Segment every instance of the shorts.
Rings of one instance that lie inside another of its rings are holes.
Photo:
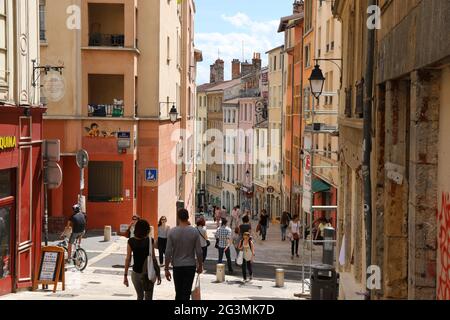
[[[83,237],[85,233],[84,231],[80,233],[72,233],[69,239],[69,244],[74,244],[78,239]]]

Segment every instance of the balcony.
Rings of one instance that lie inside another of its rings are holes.
[[[88,45],[92,47],[125,47],[125,8],[124,4],[96,3],[88,3]]]
[[[123,117],[125,112],[124,103],[124,75],[108,75],[90,74],[88,78],[89,86],[89,90],[88,95],[89,99],[88,110],[88,116],[93,117],[111,117],[116,118]]]
[[[108,34],[94,33],[89,35],[89,46],[115,47],[124,47],[125,43],[125,36],[120,34]]]
[[[261,95],[259,87],[254,89],[244,89],[240,90],[240,96],[241,98],[252,97],[260,97]]]

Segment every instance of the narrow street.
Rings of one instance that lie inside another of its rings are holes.
[[[290,300],[295,299],[294,294],[301,292],[301,267],[299,258],[293,261],[290,258],[290,242],[281,242],[279,225],[271,225],[268,232],[268,239],[265,243],[258,239],[255,246],[256,254],[254,269],[254,280],[249,283],[244,284],[240,267],[234,265],[234,275],[226,277],[225,283],[216,283],[216,275],[217,251],[214,247],[214,238],[215,226],[214,222],[208,222],[208,234],[212,243],[210,247],[204,273],[201,277],[202,296],[203,300]],[[35,292],[24,292],[2,296],[0,300],[57,300],[61,299],[74,300],[135,300],[135,292],[131,285],[128,289],[123,284],[123,272],[127,241],[125,237],[113,236],[110,242],[104,242],[104,236],[93,233],[82,241],[82,246],[88,252],[89,264],[86,270],[81,273],[77,271],[72,267],[68,267],[66,274],[66,290],[62,291],[60,285],[56,294],[51,293],[52,286],[47,290],[40,289]],[[154,300],[173,300],[175,296],[173,283],[169,283],[164,277],[161,285],[155,289]],[[275,288],[275,271],[278,267],[285,270],[285,288]],[[56,240],[49,245],[58,244]],[[314,252],[319,254],[319,248]],[[232,258],[236,255],[233,251]]]

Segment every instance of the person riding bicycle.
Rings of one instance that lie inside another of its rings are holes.
[[[86,217],[81,211],[81,207],[77,204],[72,207],[73,213],[68,223],[68,226],[72,227],[72,232],[70,236],[68,250],[68,255],[70,259],[71,257],[72,247],[76,242],[77,240],[79,245],[81,244],[81,240],[85,233],[86,225]]]

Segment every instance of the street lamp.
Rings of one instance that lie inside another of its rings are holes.
[[[169,113],[170,118],[170,122],[171,120],[172,124],[175,124],[177,122],[179,113],[178,113],[177,109],[175,105],[173,105]]]
[[[324,84],[326,80],[320,67],[317,63],[314,69],[311,74],[310,79],[309,77],[311,91],[313,95],[316,99],[319,99],[323,91]]]

